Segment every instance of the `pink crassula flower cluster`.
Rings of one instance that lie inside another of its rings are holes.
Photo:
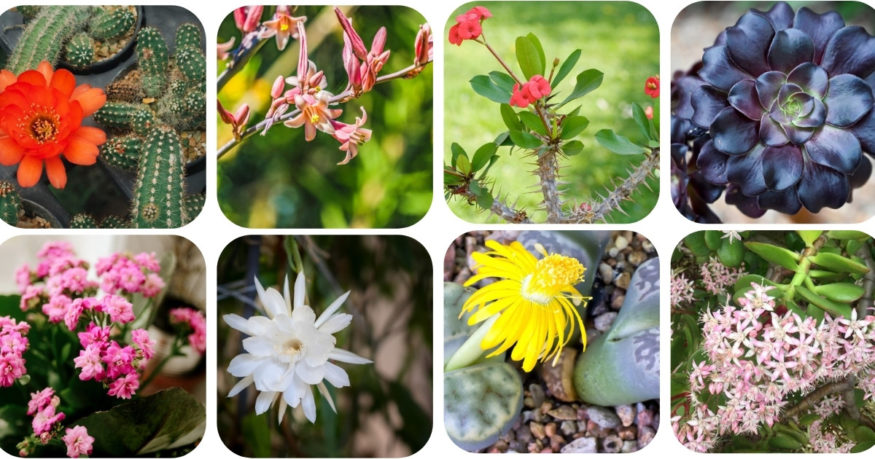
[[[25,322],[18,322],[8,316],[0,316],[0,387],[8,387],[12,386],[14,382],[26,374],[27,371],[25,365],[26,361],[22,354],[28,349],[29,341],[25,336],[31,327]]]
[[[172,324],[181,325],[191,330],[188,338],[189,343],[193,349],[202,354],[206,352],[206,323],[205,318],[202,312],[192,308],[183,307],[171,309],[169,317]]]
[[[715,257],[711,257],[708,263],[701,266],[700,271],[702,281],[707,292],[716,295],[723,293],[727,293],[727,288],[735,283],[744,275],[744,271],[740,268],[730,268],[721,263],[719,259]]]
[[[66,453],[68,457],[75,458],[82,456],[86,456],[91,454],[93,449],[94,438],[89,435],[86,427],[82,426],[76,426],[71,428],[67,428],[63,437],[63,440],[67,449]]]
[[[154,253],[141,253],[134,255],[116,253],[109,257],[100,259],[95,265],[96,272],[101,279],[100,284],[101,290],[109,294],[139,294],[147,298],[155,297],[166,285],[160,275],[160,265]]]
[[[813,317],[803,318],[776,305],[775,301],[768,293],[772,288],[755,284],[739,301],[740,308],[727,304],[715,312],[702,313],[703,348],[708,359],[694,364],[689,374],[690,392],[690,415],[672,418],[673,428],[680,441],[694,451],[704,452],[712,449],[721,436],[727,434],[755,434],[762,423],[771,426],[780,420],[789,395],[804,396],[824,383],[844,379],[849,376],[870,377],[875,359],[875,315],[859,319],[854,311],[851,318],[826,316],[819,322]],[[843,408],[837,401],[826,399],[814,411],[826,416]],[[720,406],[712,406],[704,400],[709,395],[720,395]],[[860,386],[871,399],[872,386]]]
[[[83,381],[94,380],[108,385],[108,395],[129,400],[139,387],[139,374],[145,367],[147,362],[154,354],[152,341],[145,329],[134,329],[131,334],[131,340],[133,344],[123,346],[117,341],[111,338],[111,330],[109,326],[102,327],[90,322],[86,331],[78,333],[80,344],[83,348],[74,360],[74,367],[80,370],[79,379]]]
[[[812,422],[808,429],[809,443],[814,453],[849,453],[854,446],[854,442],[848,442],[840,443],[836,433],[824,427],[821,418]]]
[[[670,289],[671,307],[677,307],[684,303],[689,303],[693,301],[694,289],[694,283],[686,278],[685,274],[682,273],[672,277],[672,280]]]
[[[40,391],[31,394],[31,399],[28,404],[27,414],[33,416],[32,424],[34,435],[38,437],[44,445],[53,436],[54,426],[65,418],[65,413],[55,411],[60,403],[60,399],[55,395],[54,391],[50,386]]]

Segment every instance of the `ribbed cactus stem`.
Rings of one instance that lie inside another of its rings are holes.
[[[72,216],[70,222],[70,228],[77,229],[97,228],[98,226],[96,219],[92,215],[85,213],[79,213]]]
[[[104,40],[118,37],[123,35],[129,31],[133,26],[135,21],[135,16],[133,12],[126,7],[119,7],[110,11],[110,10],[103,8],[97,13],[91,23],[90,30],[92,36],[97,39]]]
[[[176,49],[175,59],[176,65],[185,80],[190,84],[197,84],[205,80],[205,58],[199,47],[198,48],[188,46]]]
[[[185,218],[184,201],[184,175],[181,143],[178,134],[169,126],[159,126],[152,130],[143,145],[134,193],[133,226],[139,228],[171,228],[181,226]]]
[[[37,15],[43,7],[36,5],[20,5],[14,9],[21,14],[25,21],[28,21],[32,19],[37,16]]]
[[[183,224],[187,224],[194,220],[201,212],[205,203],[205,196],[202,194],[192,194],[185,197],[185,219]]]
[[[104,218],[100,223],[100,228],[111,229],[115,229],[130,228],[130,222],[126,219],[119,216],[113,215],[109,215]]]
[[[41,61],[47,61],[54,66],[57,63],[66,40],[80,30],[92,12],[91,7],[75,6],[54,6],[40,9],[39,13],[33,18],[23,32],[17,44],[8,59],[6,68],[16,75],[30,69],[35,69]]]
[[[99,157],[103,159],[106,163],[118,168],[126,170],[136,170],[139,160],[143,139],[135,135],[111,137],[101,148]]]
[[[17,225],[21,208],[21,202],[19,194],[17,190],[13,184],[7,181],[0,181],[0,219],[13,226]]]
[[[168,51],[166,43],[160,32],[152,27],[145,27],[138,33],[137,47],[138,63],[141,74],[141,82],[144,94],[149,97],[159,97],[163,92],[167,84],[168,64]]]
[[[177,53],[183,48],[190,47],[200,50],[202,48],[201,31],[197,25],[190,23],[184,23],[177,28],[175,44],[175,48]]]
[[[84,68],[92,64],[94,59],[94,41],[84,32],[79,32],[70,39],[66,46],[65,52],[66,60],[72,67],[79,69]]]
[[[152,118],[151,112],[145,105],[123,102],[107,102],[104,106],[99,109],[93,116],[97,122],[108,128],[115,129],[129,129],[134,128],[133,122],[141,123],[148,119]]]

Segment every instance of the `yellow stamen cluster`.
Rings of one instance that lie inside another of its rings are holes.
[[[557,254],[550,254],[537,262],[534,273],[524,287],[526,296],[543,305],[547,304],[558,294],[569,287],[581,282],[585,269],[581,263],[576,259]],[[546,297],[546,301],[540,300]]]

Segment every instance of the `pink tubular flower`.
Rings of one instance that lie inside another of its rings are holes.
[[[147,330],[143,329],[136,329],[131,332],[132,342],[139,348],[142,355],[142,359],[146,361],[150,360],[154,355],[153,347],[154,343],[151,339]]]
[[[348,89],[358,96],[371,90],[376,83],[378,74],[389,58],[390,50],[384,50],[387,32],[385,27],[381,27],[374,36],[370,51],[366,48],[362,39],[352,26],[351,21],[339,8],[335,7],[335,13],[344,31],[344,46],[342,54],[344,64],[348,77]]]
[[[231,125],[234,137],[238,140],[242,137],[242,133],[245,128],[250,116],[250,108],[248,104],[242,104],[233,114],[225,109],[222,105],[220,101],[217,100],[217,110],[223,122],[227,124]]]
[[[89,345],[96,344],[100,346],[101,350],[108,346],[110,331],[110,326],[102,327],[98,326],[92,322],[87,327],[86,332],[80,332],[77,334],[80,344],[83,348],[87,348]]]
[[[346,152],[346,158],[337,164],[340,165],[345,165],[358,154],[358,145],[367,142],[372,137],[372,130],[363,128],[362,127],[367,120],[367,114],[363,106],[361,107],[362,117],[356,117],[355,124],[346,124],[332,120],[331,122],[334,129],[333,137],[342,144],[339,149]]]
[[[653,98],[659,97],[660,81],[658,74],[653,76],[648,77],[645,83],[644,92],[648,95]]]
[[[130,399],[139,387],[138,374],[131,372],[133,373],[128,373],[122,377],[112,382],[109,386],[108,395],[118,397],[116,398]]]
[[[307,20],[306,16],[296,17],[291,17],[288,7],[282,5],[277,7],[273,19],[262,23],[262,28],[258,33],[258,38],[265,39],[275,37],[278,50],[282,51],[286,47],[290,37],[298,39],[300,35],[298,24],[302,24]]]
[[[421,24],[415,39],[414,48],[414,66],[420,67],[433,60],[433,36],[429,24]]]
[[[464,40],[473,40],[478,38],[482,33],[482,27],[481,25],[483,20],[492,16],[490,11],[486,8],[481,6],[476,6],[465,13],[456,17],[456,24],[451,27],[449,31],[449,39],[450,43],[460,46]]]
[[[333,128],[330,121],[336,118],[341,114],[342,110],[329,108],[330,94],[324,91],[320,91],[315,97],[309,94],[299,95],[295,96],[295,103],[300,112],[297,116],[284,122],[287,127],[295,128],[304,126],[305,132],[305,141],[311,141],[315,138],[317,129],[326,132],[332,132]]]
[[[135,352],[132,346],[121,347],[116,341],[112,341],[102,356],[102,360],[106,365],[106,376],[110,379],[116,379],[128,374],[135,373],[134,366]]]
[[[94,438],[89,435],[86,427],[82,426],[76,426],[71,428],[67,428],[63,437],[63,440],[67,449],[66,456],[73,458],[77,458],[83,455],[88,455],[92,454]]]
[[[110,319],[114,322],[121,324],[127,323],[133,321],[135,318],[133,312],[131,303],[121,296],[113,295],[108,295],[103,298],[103,310],[110,315]]]
[[[234,10],[233,14],[236,26],[241,32],[246,33],[253,32],[259,24],[264,6],[248,6],[246,7],[241,7]]]

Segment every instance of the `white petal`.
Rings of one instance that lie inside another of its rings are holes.
[[[260,393],[257,398],[255,406],[256,414],[261,414],[267,411],[273,403],[276,398],[277,392],[264,391]]]
[[[250,336],[254,334],[251,329],[247,320],[240,316],[236,314],[227,314],[223,316],[224,321],[231,327],[241,332]]]
[[[250,376],[261,363],[263,363],[263,359],[249,354],[240,354],[233,358],[228,367],[227,371],[234,376],[239,377],[243,377]]]
[[[307,387],[295,377],[290,384],[286,388],[283,393],[283,397],[287,404],[293,408],[297,407],[300,403],[300,401],[303,396],[303,387]]]
[[[287,407],[287,403],[283,397],[279,397],[278,419],[278,424],[281,424]]]
[[[322,333],[333,334],[346,328],[351,322],[354,317],[350,314],[336,314],[320,326],[317,326]]]
[[[295,309],[303,305],[305,300],[305,278],[302,270],[298,275],[295,282],[294,291],[294,300],[293,305]]]
[[[324,369],[324,365],[313,367],[302,362],[296,365],[296,373],[306,384],[316,384],[322,381],[325,373]]]
[[[324,378],[333,386],[338,388],[345,387],[350,385],[349,377],[345,370],[334,364],[329,362],[324,365]]]
[[[284,284],[283,295],[288,313],[288,315],[291,315],[292,308],[291,305],[291,298],[289,289],[289,285],[288,274],[284,280]]]
[[[317,386],[319,391],[326,400],[331,408],[336,414],[337,411],[335,405],[330,393],[324,383],[320,382]]]
[[[269,317],[274,318],[279,315],[284,313],[286,309],[285,306],[285,301],[281,294],[275,288],[270,288],[266,291],[262,301]]]
[[[256,276],[255,276],[254,281],[254,282],[259,299],[261,303],[264,303],[265,299],[265,291],[263,287],[260,283]],[[264,312],[264,309],[260,307],[259,302],[255,302],[256,305],[260,311]]]
[[[271,332],[275,325],[268,317],[261,315],[256,315],[248,318],[248,325],[251,331],[250,336],[257,336],[266,334]]]
[[[337,349],[332,350],[329,356],[330,359],[342,362],[354,364],[361,364],[372,363],[372,361],[365,358],[359,356],[353,353],[343,349],[335,348]]]
[[[253,383],[253,377],[251,376],[247,376],[236,383],[228,393],[227,397],[233,397]]]
[[[271,360],[266,360],[261,366],[257,367],[253,373],[256,387],[259,391],[280,391],[288,384],[284,378],[286,374],[286,367]]]
[[[316,411],[315,400],[310,387],[306,387],[302,401],[302,406],[305,416],[311,423],[315,423],[316,417]]]
[[[351,291],[347,291],[347,292],[340,296],[326,308],[316,321],[315,326],[318,328],[325,322],[330,319],[332,314],[337,310],[338,310],[343,303],[348,297]]]
[[[293,321],[308,325],[314,328],[315,314],[309,306],[301,304],[303,305],[296,306],[292,313],[292,317]]]
[[[274,342],[268,338],[262,335],[263,336],[252,336],[247,338],[242,341],[243,347],[246,351],[255,356],[268,357],[274,354]]]

